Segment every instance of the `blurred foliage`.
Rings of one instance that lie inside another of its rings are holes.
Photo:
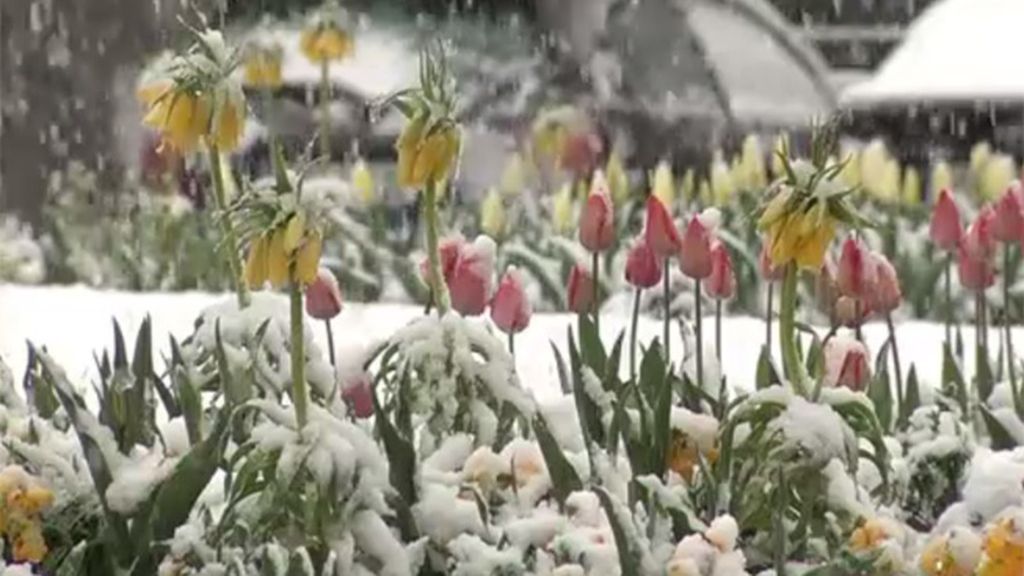
[[[455,14],[473,14],[497,18],[502,16],[517,14],[531,17],[535,14],[534,9],[535,0],[348,0],[342,4],[346,8],[358,11],[379,10],[390,10],[414,13],[424,13],[438,15]],[[268,13],[280,17],[304,13],[320,5],[320,0],[227,0],[228,16],[234,18],[256,18]]]

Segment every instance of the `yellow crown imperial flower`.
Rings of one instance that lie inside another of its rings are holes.
[[[244,51],[243,70],[243,81],[245,85],[255,88],[268,89],[276,89],[282,85],[282,69],[283,51],[281,46],[275,42],[270,42],[253,39],[247,43]]]
[[[263,232],[251,242],[245,269],[246,282],[254,289],[260,288],[268,281],[276,288],[284,287],[290,283],[310,284],[315,280],[322,249],[322,235],[318,229],[307,227],[304,215],[299,211],[287,217],[285,223]]]
[[[142,123],[160,132],[165,142],[181,153],[192,152],[203,142],[214,145],[227,152],[237,148],[245,125],[246,107],[244,95],[240,85],[231,75],[238,62],[234,53],[229,53],[221,33],[207,29],[203,32],[195,31],[197,40],[185,54],[159,61],[154,71],[144,77],[137,95],[146,110]]]
[[[354,52],[354,40],[348,25],[348,14],[331,0],[313,14],[300,36],[300,49],[305,57],[313,63],[321,64],[327,62],[344,60]]]
[[[495,239],[499,239],[504,236],[506,228],[506,212],[501,194],[495,189],[491,189],[487,194],[481,205],[481,212],[480,229],[487,235]]]

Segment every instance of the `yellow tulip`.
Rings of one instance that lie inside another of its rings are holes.
[[[269,241],[267,257],[267,262],[268,278],[270,282],[276,289],[286,285],[289,277],[289,255],[284,246],[285,238],[285,231],[279,228],[272,233]]]
[[[571,185],[566,182],[554,196],[552,212],[552,219],[553,227],[556,233],[562,235],[567,235],[573,232],[575,228],[574,209],[574,202]]]
[[[680,193],[685,202],[693,201],[697,192],[695,186],[695,173],[692,168],[688,168],[684,174],[680,188]]]
[[[710,183],[713,200],[716,205],[724,205],[731,199],[735,192],[735,184],[730,173],[730,169],[722,157],[720,153],[717,153],[712,163],[710,173]]]
[[[308,285],[313,283],[316,279],[322,251],[322,237],[319,230],[313,230],[306,238],[305,242],[298,250],[295,256],[295,276],[292,280],[303,285]]]
[[[502,174],[500,182],[500,189],[503,195],[514,196],[520,194],[524,189],[526,185],[524,161],[521,155],[518,152],[511,155],[505,165]]]
[[[977,178],[980,174],[992,155],[993,152],[990,143],[982,141],[975,144],[972,148],[970,154],[969,167],[972,178]]]
[[[742,147],[741,158],[740,162],[744,176],[743,183],[747,190],[759,191],[767,186],[767,176],[763,151],[759,138],[756,135],[750,134],[745,137]]]
[[[860,163],[860,154],[855,150],[851,150],[842,156],[843,166],[837,178],[848,187],[855,187],[861,185]]]
[[[1015,178],[1017,170],[1013,157],[1002,153],[998,153],[991,156],[981,169],[977,183],[977,191],[983,201],[993,201],[1000,197],[1006,190]]]
[[[615,204],[620,204],[626,201],[630,194],[628,177],[621,160],[615,152],[611,152],[606,167],[606,176],[611,196]]]
[[[908,166],[904,172],[902,190],[902,202],[907,205],[914,206],[918,205],[922,202],[921,180],[918,171],[913,166]]]
[[[481,217],[480,226],[482,231],[493,239],[499,239],[504,236],[506,224],[506,217],[504,204],[500,193],[496,189],[491,189],[487,194],[481,205]]]
[[[776,138],[773,148],[771,159],[771,165],[772,173],[775,178],[782,178],[786,173],[783,161],[781,156],[786,155],[789,148],[789,135],[785,132],[781,132]]]
[[[671,212],[674,206],[676,194],[672,170],[667,161],[663,160],[657,164],[653,177],[653,184],[652,189],[653,193],[663,204]]]
[[[938,160],[932,168],[930,184],[933,198],[938,198],[938,192],[944,189],[952,190],[954,185],[953,173],[949,164],[943,160]]]
[[[376,195],[375,185],[372,173],[363,159],[358,159],[353,167],[351,174],[351,183],[360,201],[364,206],[368,206],[373,203]]]

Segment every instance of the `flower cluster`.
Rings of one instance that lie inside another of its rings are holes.
[[[54,497],[53,493],[19,466],[9,465],[0,471],[0,535],[4,536],[12,546],[12,557],[17,562],[41,562],[48,550],[43,535],[40,514],[53,505]]]

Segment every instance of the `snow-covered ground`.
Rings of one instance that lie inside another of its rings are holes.
[[[148,313],[152,317],[154,341],[158,347],[157,358],[169,353],[168,334],[181,339],[191,334],[194,321],[202,309],[231,295],[199,293],[135,293],[97,290],[85,287],[35,287],[0,285],[0,354],[17,376],[23,373],[27,357],[26,340],[45,347],[79,384],[87,384],[95,375],[94,353],[112,346],[112,317],[120,323],[130,347],[137,329]],[[555,363],[550,341],[565,351],[567,329],[575,320],[567,314],[538,314],[516,341],[516,361],[521,380],[541,401],[559,394]],[[366,347],[391,335],[394,331],[422,313],[422,308],[408,305],[348,303],[333,324],[340,362]],[[759,351],[766,331],[760,318],[732,317],[724,321],[723,369],[730,383],[741,388],[752,388]],[[905,373],[913,362],[923,383],[935,385],[940,378],[943,326],[934,323],[909,321],[898,324],[898,339]],[[602,314],[601,329],[608,347],[629,321],[627,310],[612,305]],[[887,336],[884,324],[872,323],[864,329],[871,351],[877,351]],[[640,318],[640,342],[647,342],[662,333],[662,323],[656,319]],[[672,353],[677,362],[682,357],[682,345],[678,330],[673,329]],[[709,355],[713,346],[713,321],[705,321],[705,346]],[[327,344],[322,325],[313,328],[321,347]],[[966,343],[973,342],[973,332],[965,326],[963,336]],[[967,374],[972,373],[973,354],[967,351]],[[1021,350],[1022,330],[1014,334]],[[994,329],[990,337],[994,347],[998,339]]]

